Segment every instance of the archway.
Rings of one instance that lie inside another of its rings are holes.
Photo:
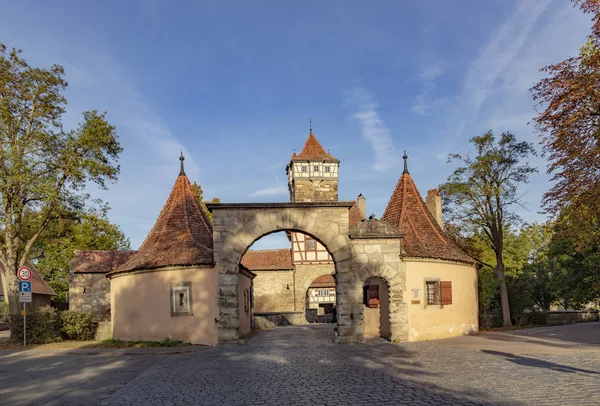
[[[335,321],[336,299],[336,289],[335,276],[331,274],[324,274],[313,280],[306,291],[305,298],[305,317],[307,322],[314,323],[332,323]]]
[[[365,307],[363,312],[364,328],[364,336],[376,336],[390,340],[391,334],[390,305],[389,292],[389,285],[382,277],[371,277],[365,281],[363,288],[363,302]]]
[[[213,239],[215,260],[219,268],[219,286],[218,295],[219,317],[217,321],[220,342],[239,339],[238,282],[239,265],[243,255],[256,240],[271,233],[284,230],[306,234],[326,247],[333,260],[338,282],[341,280],[347,283],[351,280],[351,266],[352,250],[349,240],[348,210],[354,202],[324,202],[320,203],[212,204],[207,207],[213,212]],[[337,326],[339,338],[349,337],[347,342],[361,340],[355,336],[361,333],[359,311],[354,315],[356,303],[353,297],[344,298],[345,293],[351,296],[351,291],[338,289]]]

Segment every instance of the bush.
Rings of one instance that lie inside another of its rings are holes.
[[[60,321],[55,309],[48,306],[29,313],[28,311],[26,320],[27,334],[27,343],[34,344],[42,344],[60,340]],[[19,315],[10,315],[9,324],[11,332],[11,337],[12,341],[23,342],[23,316]]]
[[[61,331],[64,337],[68,339],[81,340],[89,340],[93,339],[95,326],[91,314],[87,313],[67,310],[60,313],[61,325]]]
[[[0,302],[0,324],[7,323],[8,323],[9,319],[9,309],[7,300],[2,302]]]

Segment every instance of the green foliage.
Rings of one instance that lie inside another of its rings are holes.
[[[107,217],[107,206],[101,206],[76,213],[66,213],[61,217],[52,221],[33,246],[30,257],[48,285],[57,293],[56,302],[68,302],[68,275],[75,250],[114,250],[129,249],[130,245],[128,240],[117,226],[111,223]]]
[[[90,198],[83,192],[90,182],[104,189],[109,182],[115,182],[120,171],[116,162],[121,151],[115,129],[106,119],[106,114],[95,110],[83,112],[81,123],[74,129],[68,130],[63,126],[62,117],[66,110],[67,101],[64,95],[67,85],[64,69],[56,64],[47,69],[30,66],[21,56],[21,50],[7,50],[6,45],[0,44],[0,262],[6,267],[6,288],[11,314],[19,313],[16,271],[26,261],[33,246],[50,223],[65,213],[80,212]]]
[[[212,214],[205,205],[211,203],[220,203],[220,198],[214,198],[211,200],[205,200],[203,196],[203,190],[200,185],[194,182],[191,186],[196,198],[196,200],[200,206],[203,212],[206,216],[210,223],[212,223]]]
[[[9,317],[9,311],[8,302],[4,301],[0,303],[0,323],[8,323]]]
[[[513,206],[522,204],[517,187],[523,183],[527,183],[530,175],[538,170],[521,161],[531,154],[536,155],[532,144],[525,142],[517,142],[516,137],[507,131],[497,140],[491,131],[480,136],[470,139],[477,153],[474,158],[468,154],[451,154],[448,161],[457,160],[464,165],[456,169],[449,177],[447,182],[439,187],[444,203],[445,211],[451,223],[461,225],[463,231],[469,231],[481,239],[486,251],[493,250],[493,257],[476,256],[484,265],[493,269],[498,279],[502,306],[503,322],[506,327],[511,325],[509,297],[506,285],[506,268],[511,266],[510,262],[505,264],[506,234],[510,226],[520,223],[519,217],[510,211]]]
[[[37,310],[39,311],[28,312],[26,317],[27,335],[27,344],[42,344],[60,340],[60,319],[55,309],[48,307]],[[12,314],[10,317],[9,325],[11,332],[11,337],[12,341],[23,342],[23,316]]]
[[[63,311],[60,314],[61,334],[67,339],[80,340],[89,340],[93,339],[95,325],[92,318],[91,314],[83,312],[71,311]]]

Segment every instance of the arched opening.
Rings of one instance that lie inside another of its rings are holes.
[[[364,333],[365,337],[381,337],[389,340],[391,336],[390,311],[389,288],[388,282],[380,277],[371,277],[365,281],[363,288],[363,299],[364,309],[363,313],[364,327]]]
[[[239,265],[240,271],[247,270],[255,275],[252,283],[253,325],[254,329],[263,329],[287,325],[300,325],[315,321],[328,321],[332,323],[335,319],[335,266],[333,258],[323,243],[314,236],[299,230],[284,230],[266,234],[256,239],[242,256]],[[308,293],[323,293],[320,304],[314,307],[315,312],[307,312],[308,302]],[[323,275],[330,277],[321,290],[312,290],[311,285]],[[325,301],[324,291],[327,291],[327,300]],[[334,293],[330,298],[329,292]]]
[[[306,292],[305,307],[305,317],[307,322],[312,323],[334,323],[336,320],[335,314],[336,308],[336,287],[335,276],[332,274],[324,274],[313,280]]]

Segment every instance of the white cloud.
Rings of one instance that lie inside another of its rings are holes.
[[[421,92],[416,96],[411,109],[412,112],[419,115],[423,115],[432,108],[437,106],[447,100],[445,99],[429,100],[429,97],[436,87],[436,80],[445,72],[440,62],[427,64],[426,66],[422,67],[419,73],[419,78],[422,85]]]
[[[283,185],[280,185],[280,186],[264,188],[249,194],[250,197],[254,197],[275,196],[284,195],[288,193],[289,192],[287,187]]]
[[[375,154],[375,162],[371,167],[377,171],[384,172],[396,167],[398,163],[396,157],[395,150],[389,128],[388,128],[380,117],[378,111],[379,105],[374,101],[370,92],[364,88],[356,88],[346,95],[346,103],[353,112],[352,116],[359,120],[363,135],[365,139],[371,146]]]
[[[459,137],[465,129],[469,122],[476,120],[482,106],[486,101],[494,87],[505,72],[511,65],[524,46],[539,18],[550,4],[550,0],[532,0],[518,2],[515,10],[491,35],[488,41],[482,48],[474,62],[468,67],[458,102],[458,108],[461,112],[463,119],[457,128],[455,138]]]

